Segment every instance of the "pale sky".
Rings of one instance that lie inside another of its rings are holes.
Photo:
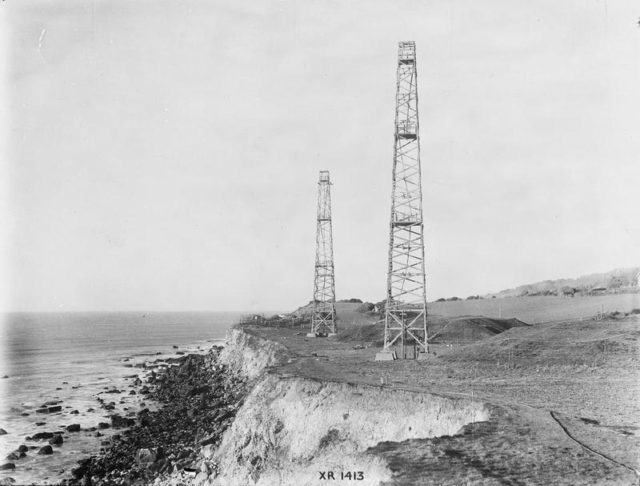
[[[390,204],[397,41],[414,40],[417,45],[428,299],[490,292],[540,280],[574,276],[640,264],[640,219],[637,215],[640,180],[640,5],[637,0],[515,1],[218,1],[174,0],[132,1],[10,0],[0,3],[0,38],[3,48],[2,123],[3,309],[11,311],[88,310],[289,310],[312,299],[317,171],[331,171],[337,297],[381,300],[385,294]]]

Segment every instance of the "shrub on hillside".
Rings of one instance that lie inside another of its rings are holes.
[[[364,313],[371,312],[375,309],[375,305],[374,304],[369,302],[365,302],[356,309],[357,312]]]
[[[358,303],[362,304],[363,302],[361,299],[353,298],[349,299],[345,299],[337,301],[340,303]]]

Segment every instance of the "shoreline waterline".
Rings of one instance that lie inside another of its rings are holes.
[[[146,408],[154,409],[153,403],[130,386],[137,379],[142,380],[148,375],[144,364],[159,359],[172,360],[190,354],[203,354],[213,347],[223,345],[228,330],[241,317],[241,313],[221,313],[199,314],[193,323],[194,313],[151,316],[151,321],[136,335],[139,316],[128,313],[99,314],[98,326],[94,325],[91,346],[81,345],[87,333],[74,341],[73,331],[83,326],[79,316],[86,319],[87,314],[74,313],[65,329],[65,319],[70,316],[57,314],[51,323],[44,314],[19,315],[12,328],[3,323],[3,342],[0,384],[3,399],[0,408],[0,427],[8,433],[0,436],[0,464],[14,463],[15,469],[0,470],[0,482],[12,477],[19,484],[58,484],[81,457],[97,453],[114,431],[110,429],[101,429],[99,424],[109,423],[111,414],[125,416]],[[52,446],[52,454],[42,455],[37,453],[49,443],[47,439],[31,440],[35,435],[45,432],[63,436],[63,444]],[[120,331],[131,338],[128,343],[115,342],[108,333]],[[7,457],[21,446],[27,450],[22,457],[12,458]],[[80,432],[67,432],[69,425],[80,425]],[[54,411],[44,413],[43,406],[50,402]],[[58,334],[51,340],[45,339],[53,334],[53,326]],[[181,328],[182,322],[192,322],[185,328]],[[149,338],[149,330],[159,331]]]

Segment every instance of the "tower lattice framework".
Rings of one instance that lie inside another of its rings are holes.
[[[386,359],[401,358],[417,358],[428,351],[424,244],[418,106],[418,97],[415,42],[399,42],[398,56],[395,125],[395,139],[392,184],[392,197],[388,265],[387,294],[385,313],[384,353],[388,353]]]
[[[335,285],[333,250],[330,181],[329,171],[320,171],[318,187],[317,223],[315,269],[312,325],[311,334],[318,336],[336,334]]]

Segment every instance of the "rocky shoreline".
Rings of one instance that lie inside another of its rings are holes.
[[[160,403],[160,409],[153,411],[146,408],[138,412],[136,418],[113,416],[112,427],[128,427],[105,442],[99,454],[79,461],[78,466],[72,470],[72,478],[62,483],[68,485],[148,485],[157,479],[180,473],[194,478],[199,472],[208,475],[215,472],[217,466],[201,454],[202,448],[208,446],[212,451],[219,443],[223,433],[231,423],[247,392],[246,380],[227,369],[219,360],[220,348],[215,346],[205,355],[191,354],[154,363],[147,367],[152,369],[145,382],[137,381],[139,392]]]

